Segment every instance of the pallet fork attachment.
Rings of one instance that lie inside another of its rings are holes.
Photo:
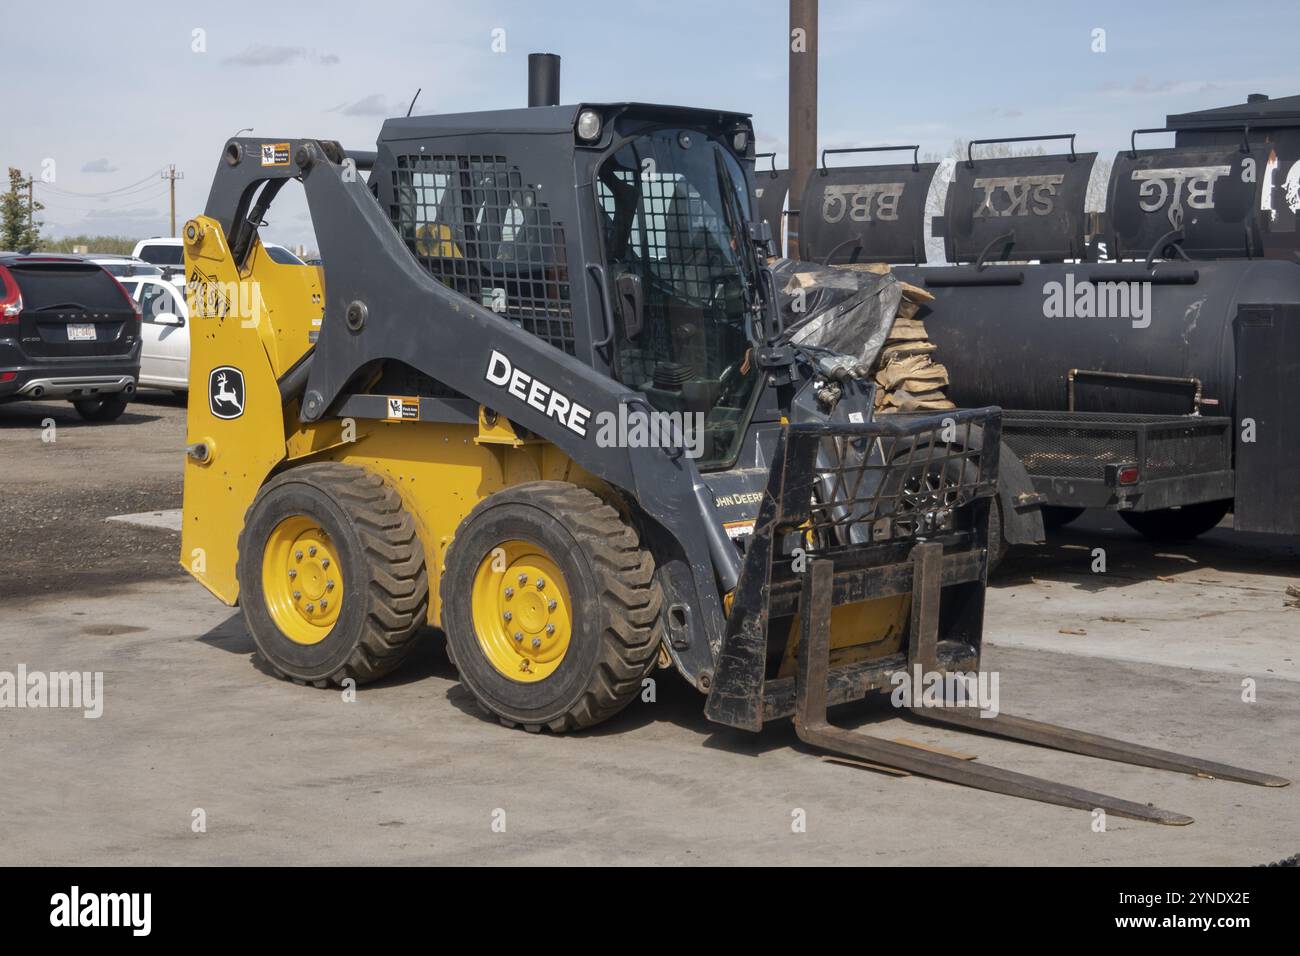
[[[813,559],[802,586],[801,631],[798,658],[795,727],[800,739],[818,748],[919,775],[1004,794],[1085,810],[1099,809],[1116,816],[1171,825],[1189,825],[1194,819],[1179,813],[835,727],[828,721],[826,691],[829,667],[831,597],[834,566],[831,560]],[[984,717],[970,707],[918,707],[914,699],[908,713],[921,719],[1100,758],[1271,787],[1285,786],[1290,782],[1283,778],[1134,744],[1060,726],[1007,715]],[[940,583],[938,577],[940,545],[920,542],[913,550],[913,631],[908,666],[933,669]]]

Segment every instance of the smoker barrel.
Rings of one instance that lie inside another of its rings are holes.
[[[952,380],[948,397],[964,408],[995,402],[1005,408],[1068,411],[1071,369],[1200,380],[1204,415],[1236,416],[1237,362],[1234,341],[1239,308],[1256,303],[1300,304],[1300,265],[1278,260],[1222,260],[1157,264],[1150,274],[1138,264],[1064,263],[1020,267],[1020,283],[995,285],[971,283],[929,284],[930,277],[957,277],[962,267],[895,268],[897,277],[929,289],[936,297],[922,317]],[[1186,414],[1193,411],[1194,387],[1145,379],[1078,376],[1075,385],[1076,410],[1113,413]]]

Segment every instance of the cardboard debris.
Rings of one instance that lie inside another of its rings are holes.
[[[928,333],[922,320],[918,317],[925,304],[934,300],[934,295],[925,289],[899,280],[902,297],[873,372],[877,384],[876,409],[879,413],[950,410],[956,408],[943,391],[949,383],[947,368],[932,359],[937,346],[928,340]],[[890,265],[882,263],[854,263],[835,267],[881,275],[891,273]]]
[[[886,342],[924,340],[928,339],[928,334],[923,323],[916,319],[896,318],[887,338]]]
[[[892,358],[930,353],[937,350],[937,346],[933,343],[926,341],[915,341],[911,342],[898,342],[886,345],[881,354],[881,359],[886,362]]]
[[[927,290],[922,288],[900,280],[899,283],[901,287],[904,299],[919,303],[927,303],[934,300],[935,296]]]
[[[907,319],[913,319],[919,312],[921,307],[919,303],[910,300],[904,297],[900,303],[897,313],[897,317]]]
[[[928,355],[922,354],[888,361],[875,377],[876,383],[887,390],[900,386],[911,392],[922,392],[940,388],[948,384],[948,374],[945,366],[934,363]]]

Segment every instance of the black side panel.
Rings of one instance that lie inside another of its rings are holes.
[[[1296,415],[1295,385],[1300,379],[1300,305],[1241,305],[1235,323],[1237,367],[1236,478],[1234,529],[1279,533],[1300,533],[1300,419]],[[1244,441],[1253,422],[1253,441]]]
[[[937,168],[936,163],[824,168],[814,169],[805,185],[799,221],[800,255],[805,259],[834,264],[873,262],[921,264],[925,261],[924,228],[927,194]]]
[[[1157,255],[1177,236],[1185,253],[1193,259],[1253,257],[1263,253],[1264,218],[1260,202],[1263,174],[1267,167],[1268,150],[1256,147],[1246,154],[1238,147],[1214,149],[1162,149],[1119,152],[1113,164],[1107,206],[1112,229],[1111,254],[1113,258],[1143,258],[1158,244]]]
[[[756,169],[754,173],[754,192],[757,208],[757,220],[768,222],[778,255],[784,255],[782,240],[782,231],[785,224],[783,214],[791,177],[789,169]]]
[[[957,163],[945,204],[945,250],[949,262],[1002,261],[1041,259],[1049,262],[1082,257],[1084,244],[1084,208],[1087,186],[1096,153],[985,159]]]

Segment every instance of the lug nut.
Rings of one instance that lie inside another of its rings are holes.
[[[545,583],[544,579],[539,577],[536,582],[536,586],[538,590],[544,589]]]
[[[326,582],[326,591],[331,591],[335,588],[335,583],[331,580]]]
[[[509,598],[513,597],[514,591],[513,587],[507,587],[505,590],[505,597]]]
[[[541,647],[541,640],[537,638],[534,638],[531,643],[534,649]]]
[[[303,556],[303,552],[300,550],[295,550],[295,558],[298,560],[302,560]]]
[[[327,609],[328,603],[327,599],[322,598],[320,601],[320,606],[323,611]]]
[[[306,610],[309,612],[314,612],[315,608],[313,603],[309,602],[306,606]]]
[[[523,585],[527,583],[527,575],[524,573],[520,573],[518,577],[518,584]]]
[[[549,635],[553,635],[555,632],[555,624],[546,624],[546,633]]]
[[[322,560],[321,565],[322,569],[327,569],[330,565],[330,559],[326,558]]]
[[[314,557],[317,553],[317,549],[314,545],[308,548],[308,555]]]
[[[556,608],[557,604],[556,600],[552,599],[548,601],[548,610],[553,612]]]
[[[523,636],[521,632],[517,631],[513,634],[515,641],[520,642],[523,640]]]
[[[289,569],[288,575],[291,580],[297,577],[297,573],[296,569]]]
[[[293,591],[293,599],[297,600],[301,599],[301,591]]]
[[[503,616],[505,621],[508,622],[512,619],[512,612],[509,611],[505,611]]]

